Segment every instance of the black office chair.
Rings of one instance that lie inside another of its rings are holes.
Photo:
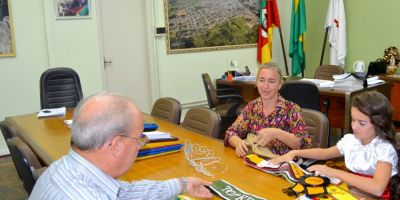
[[[225,136],[225,132],[229,127],[236,119],[238,115],[244,106],[242,97],[237,90],[229,88],[216,90],[212,83],[212,82],[208,73],[203,73],[202,76],[203,81],[207,97],[209,107],[217,112],[221,116],[221,121],[220,134],[218,138],[223,139]]]
[[[313,110],[320,111],[321,109],[320,100],[320,96],[318,88],[314,83],[305,81],[294,80],[285,82],[280,90],[280,93],[284,98],[297,104],[302,108],[312,109]],[[328,128],[328,136],[327,134],[328,147],[330,144],[330,128]],[[323,113],[326,115],[327,117],[327,113]]]
[[[73,69],[69,68],[51,68],[42,73],[40,80],[40,89],[41,107],[42,109],[49,108],[55,108],[64,107],[64,106],[68,108],[76,106],[83,97],[81,85],[79,77],[77,73]]]
[[[301,81],[295,80],[297,81],[288,81],[284,83],[279,91],[282,97],[297,104],[302,108],[306,108],[315,110],[320,111],[320,96],[318,88],[314,83],[305,81]]]
[[[7,144],[18,174],[20,178],[23,182],[23,185],[28,194],[30,194],[37,180],[41,174],[45,171],[46,167],[42,167],[42,166],[36,156],[32,151],[27,144],[25,144],[22,140],[17,137],[7,139]]]

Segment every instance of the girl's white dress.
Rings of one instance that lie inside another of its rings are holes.
[[[390,163],[392,165],[392,169],[391,176],[398,174],[397,167],[398,157],[397,153],[395,149],[391,143],[376,136],[368,145],[364,145],[352,134],[346,134],[336,145],[342,155],[344,155],[345,163],[346,167],[353,172],[362,174],[367,175],[373,176],[376,168],[376,165],[378,161]]]

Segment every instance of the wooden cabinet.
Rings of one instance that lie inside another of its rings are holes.
[[[379,75],[380,79],[384,80],[391,83],[391,89],[390,102],[394,110],[393,119],[395,121],[399,121],[400,123],[400,75]]]

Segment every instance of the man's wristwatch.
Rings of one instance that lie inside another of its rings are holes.
[[[185,193],[186,191],[187,186],[188,182],[186,178],[182,177],[181,179],[180,177],[181,183],[181,188],[182,186],[181,194]]]

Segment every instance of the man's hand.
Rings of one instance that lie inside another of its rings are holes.
[[[187,185],[186,186],[183,191],[187,194],[193,197],[204,198],[212,198],[213,195],[212,194],[205,186],[209,186],[213,183],[197,178],[193,177],[186,177]]]

